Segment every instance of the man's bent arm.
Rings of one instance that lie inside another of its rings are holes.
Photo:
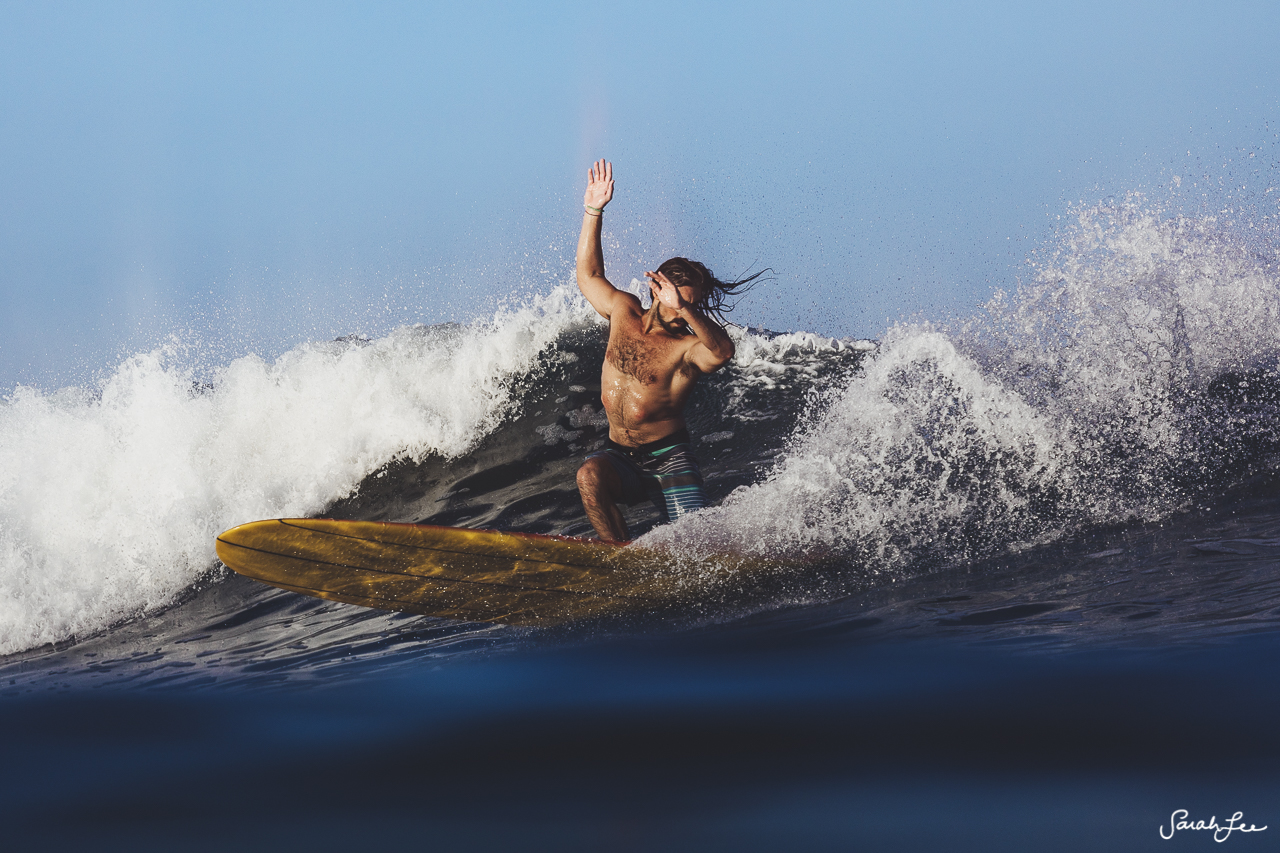
[[[714,372],[733,358],[737,349],[724,329],[701,312],[691,306],[686,305],[681,308],[679,315],[698,339],[698,343],[689,349],[686,359],[704,373]]]

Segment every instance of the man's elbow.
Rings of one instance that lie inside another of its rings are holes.
[[[736,350],[732,342],[728,342],[722,347],[718,347],[714,349],[708,348],[708,353],[710,357],[704,369],[706,373],[713,372],[723,367],[731,361],[736,353]]]

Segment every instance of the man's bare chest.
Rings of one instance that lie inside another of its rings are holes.
[[[611,328],[606,357],[607,363],[620,372],[646,385],[653,385],[670,382],[677,374],[684,376],[690,371],[684,361],[684,356],[691,344],[690,340],[661,333],[644,334],[637,322],[632,329],[629,324],[620,328]]]

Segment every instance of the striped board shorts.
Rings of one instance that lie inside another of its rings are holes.
[[[664,516],[663,521],[668,521],[706,506],[707,502],[697,461],[692,452],[691,439],[685,428],[664,438],[636,447],[627,447],[606,439],[606,448],[587,458],[606,457],[619,474],[623,488],[622,502],[630,505],[650,499]]]

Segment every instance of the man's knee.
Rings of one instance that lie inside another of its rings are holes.
[[[617,475],[608,461],[600,457],[594,457],[586,460],[577,473],[577,484],[581,493],[595,497],[609,495],[616,491],[616,485]]]
[[[596,458],[590,458],[584,462],[577,472],[577,483],[580,491],[593,494],[600,490],[602,480],[602,473],[600,469],[600,464],[603,460]]]

